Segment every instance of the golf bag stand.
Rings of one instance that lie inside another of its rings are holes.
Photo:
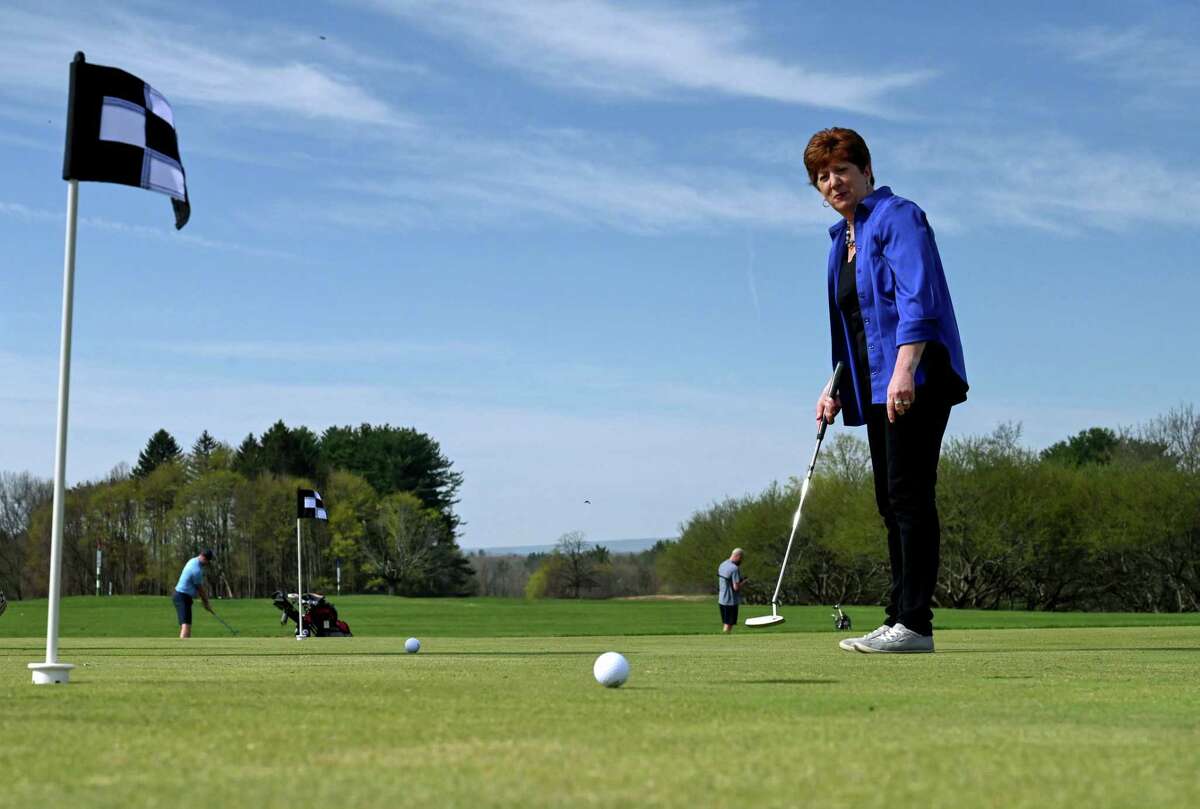
[[[834,619],[835,630],[842,631],[850,630],[852,627],[852,622],[849,616],[843,612],[839,604],[834,605],[835,612],[832,616]]]
[[[273,604],[281,613],[280,624],[286,624],[289,619],[298,626],[298,631],[303,631],[310,637],[351,637],[352,633],[347,623],[339,619],[336,608],[320,593],[304,593],[302,597],[281,591],[276,591],[273,596]],[[297,607],[298,602],[303,612],[301,622]]]

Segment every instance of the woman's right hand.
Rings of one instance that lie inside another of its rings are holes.
[[[840,411],[841,407],[840,398],[833,398],[823,393],[818,399],[815,410],[815,419],[819,426],[823,418],[826,423],[832,424],[835,418]]]

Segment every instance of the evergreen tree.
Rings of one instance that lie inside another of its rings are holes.
[[[214,453],[221,445],[205,429],[192,445],[188,460],[188,469],[190,476],[194,477],[202,475],[214,468]]]
[[[438,443],[428,435],[411,428],[399,428],[388,425],[376,426],[364,424],[359,427],[331,427],[322,434],[320,445],[323,461],[331,467],[347,470],[363,477],[381,496],[399,492],[411,492],[427,507],[435,510],[441,515],[452,532],[460,525],[453,509],[463,479],[461,474],[452,470],[453,464],[442,452]]]
[[[164,429],[159,429],[148,441],[146,447],[139,455],[137,464],[133,471],[133,477],[143,479],[164,463],[177,462],[182,458],[182,451],[175,439]]]
[[[288,428],[283,421],[279,420],[264,433],[260,441],[259,467],[261,471],[270,472],[276,475],[287,475],[315,480],[323,480],[320,445],[317,436],[306,427]]]
[[[205,429],[192,445],[192,455],[194,459],[209,459],[214,451],[218,446],[218,442],[209,434]]]
[[[249,433],[241,443],[235,453],[233,465],[235,470],[248,479],[254,478],[262,471],[260,460],[261,448],[253,433]]]

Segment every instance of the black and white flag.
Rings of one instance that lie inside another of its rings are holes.
[[[327,520],[327,514],[320,494],[317,490],[297,489],[297,519],[310,518]]]
[[[109,182],[130,185],[164,193],[171,197],[178,230],[186,224],[190,215],[185,173],[181,162],[172,109],[164,96],[139,78],[119,69],[87,63],[80,51],[71,65],[63,179],[69,180]]]

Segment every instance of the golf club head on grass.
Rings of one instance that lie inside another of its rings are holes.
[[[232,626],[227,623],[219,616],[214,612],[210,612],[214,618],[226,628],[232,635],[237,636],[238,632]]]
[[[784,617],[778,614],[776,604],[772,604],[772,615],[749,618],[745,620],[745,626],[752,628],[761,628],[780,624],[785,621]]]

